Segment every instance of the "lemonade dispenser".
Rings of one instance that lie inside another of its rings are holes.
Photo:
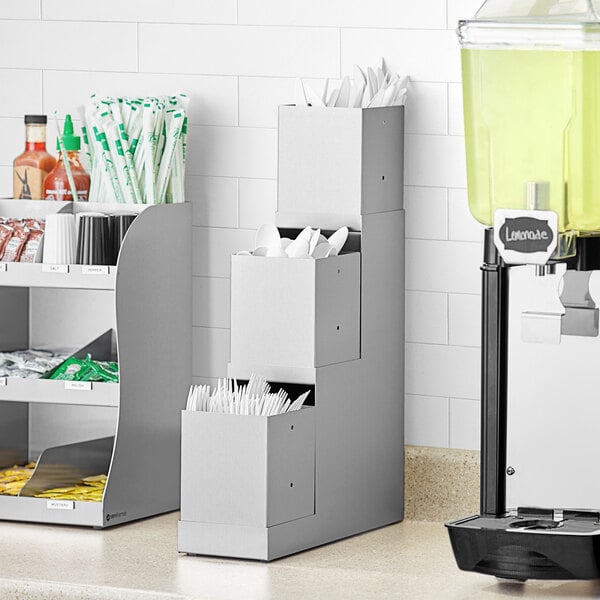
[[[474,217],[486,227],[482,269],[481,477],[479,514],[447,524],[456,561],[461,569],[522,581],[529,579],[600,579],[600,405],[600,0],[487,0],[472,19],[459,22],[458,35],[461,44],[469,206]]]
[[[473,216],[483,224],[492,225],[495,209],[529,209],[527,187],[529,182],[539,182],[544,189],[541,207],[557,212],[559,231],[600,232],[600,11],[600,0],[488,0],[477,13],[474,19],[460,22],[458,29],[462,62],[469,205]]]

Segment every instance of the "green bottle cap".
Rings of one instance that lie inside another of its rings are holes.
[[[79,151],[81,147],[81,142],[79,136],[74,135],[74,131],[72,119],[70,114],[67,114],[65,118],[64,128],[62,138],[63,143],[66,151]],[[57,138],[57,150],[60,150],[59,144],[59,140]]]

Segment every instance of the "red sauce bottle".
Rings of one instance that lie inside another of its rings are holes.
[[[46,151],[46,129],[47,119],[46,115],[26,115],[24,119],[26,131],[25,151],[13,161],[13,198],[18,199],[44,199],[44,180],[47,175],[56,165],[56,159]]]
[[[73,134],[73,125],[71,117],[68,113],[65,119],[64,131],[62,139],[72,174],[79,201],[87,201],[89,193],[90,183],[90,177],[85,170],[79,159],[79,151],[81,146],[80,137]],[[49,174],[45,177],[44,184],[44,198],[49,200],[66,201],[72,201],[73,197],[66,170],[62,153],[60,153],[58,162]],[[58,139],[57,141],[57,148],[59,148]]]

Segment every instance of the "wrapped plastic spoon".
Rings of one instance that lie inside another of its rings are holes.
[[[310,240],[312,235],[312,231],[311,227],[305,227],[298,235],[296,239],[302,239],[308,243],[310,243]]]
[[[304,256],[308,256],[309,245],[307,241],[300,238],[298,238],[289,245],[285,251],[288,257],[293,258],[299,258]]]
[[[257,231],[255,241],[255,248],[257,249],[262,247],[269,248],[275,246],[281,246],[281,241],[278,229],[274,224],[264,224]]]
[[[325,242],[317,245],[312,255],[314,259],[326,258],[332,255],[335,251],[334,247],[330,243]]]
[[[319,242],[320,234],[320,229],[317,229],[312,232],[309,243],[309,254],[311,254],[312,255]]]
[[[267,249],[267,253],[266,256],[268,257],[272,257],[285,258],[288,256],[287,255],[281,244],[271,246]]]
[[[332,234],[328,240],[328,243],[336,250],[336,254],[339,254],[342,250],[347,240],[349,233],[348,227],[342,227]]]

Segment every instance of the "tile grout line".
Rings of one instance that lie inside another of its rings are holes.
[[[452,443],[452,411],[451,406],[452,404],[451,400],[452,400],[449,396],[448,401],[448,448],[453,448]]]
[[[480,350],[480,345],[475,346],[471,346],[463,344],[449,344],[433,342],[417,341],[405,341],[405,346],[420,346],[442,348],[448,349],[453,348],[458,348],[476,350]]]
[[[446,215],[446,241],[456,241],[451,239],[450,232],[450,210],[449,193],[449,189],[445,187],[444,194],[444,200]]]
[[[325,25],[309,24],[282,24],[278,23],[258,24],[240,23],[231,21],[215,22],[208,22],[170,21],[166,20],[158,21],[106,19],[85,18],[71,19],[61,18],[57,19],[47,18],[46,21],[50,22],[68,24],[88,23],[109,24],[133,24],[137,23],[158,26],[202,27],[207,28],[213,27],[232,28],[241,27],[251,29],[290,29],[339,30],[379,32],[383,31],[402,32],[430,32],[447,33],[449,28],[415,26],[411,27],[369,26],[330,24]],[[0,23],[19,21],[24,22],[42,20],[38,18],[22,18],[0,17]],[[42,5],[42,0],[40,0],[40,8]]]
[[[446,107],[446,115],[447,121],[446,125],[447,135],[450,135],[450,82],[446,82],[446,98],[447,102]]]
[[[450,294],[446,292],[446,320],[447,324],[446,331],[446,344],[450,346]]]
[[[240,127],[240,75],[236,76],[237,92],[237,120],[236,127]]]
[[[341,80],[342,76],[342,30],[341,26],[338,30],[338,48],[339,70],[339,77]]]
[[[240,181],[238,177],[236,180],[236,204],[237,208],[236,217],[236,229],[241,229],[243,230],[245,228],[241,228],[240,223],[240,215],[241,211],[240,202]]]
[[[145,71],[141,74],[148,75],[178,75],[184,77],[217,78],[232,79],[236,77],[241,77],[253,79],[276,79],[293,80],[300,77],[324,82],[327,79],[333,79],[333,77],[321,76],[314,77],[309,74],[294,75],[284,74],[252,74],[191,72],[153,71]],[[50,72],[67,73],[92,73],[125,75],[138,73],[138,71],[131,70],[97,69],[92,67],[88,68],[54,68],[48,67],[44,69]],[[411,80],[412,83],[421,84],[434,84],[439,86],[452,83],[460,85],[460,81],[422,80]],[[14,70],[33,71],[39,70],[41,67],[31,67],[16,65],[14,66],[0,66],[0,71],[10,71]],[[449,137],[445,134],[425,133],[407,133],[407,135],[422,135],[444,137]],[[464,134],[449,134],[450,137],[464,137]],[[136,25],[143,25],[146,23],[141,22]]]
[[[408,393],[407,393],[405,395],[418,398],[433,398],[438,400],[449,399],[454,399],[467,401],[472,402],[478,403],[481,401],[478,399],[468,398],[452,395],[454,396],[441,396],[433,394]]]

